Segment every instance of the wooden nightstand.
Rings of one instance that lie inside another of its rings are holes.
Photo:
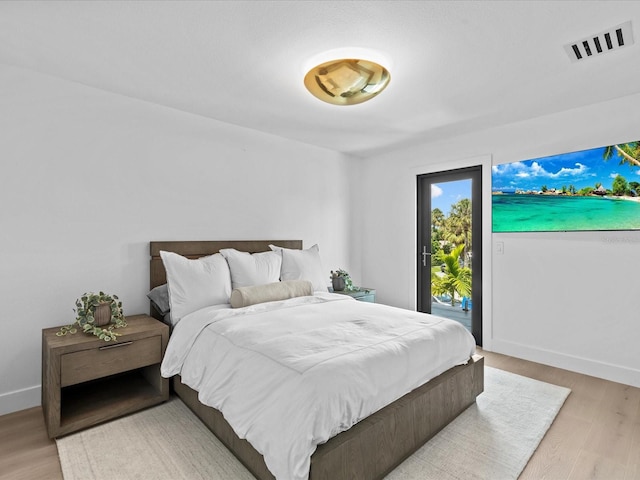
[[[160,376],[160,367],[169,337],[169,326],[146,315],[126,316],[128,326],[115,330],[122,335],[115,341],[106,342],[94,336],[81,332],[58,337],[59,326],[42,330],[42,405],[49,437],[57,437],[166,401],[169,396],[169,380]]]
[[[363,287],[358,287],[358,290],[352,291],[333,291],[331,292],[341,294],[348,295],[354,298],[359,301],[375,303],[376,290],[374,289]]]

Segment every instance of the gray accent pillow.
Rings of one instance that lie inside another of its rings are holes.
[[[147,295],[147,296],[156,310],[162,315],[164,316],[169,313],[170,309],[169,297],[167,284],[163,284],[152,289]]]

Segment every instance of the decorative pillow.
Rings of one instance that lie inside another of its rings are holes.
[[[311,282],[315,291],[327,291],[328,280],[329,276],[325,275],[320,256],[317,244],[305,250],[289,249],[272,245],[268,245],[272,250],[280,252],[282,256],[282,264],[280,278],[282,281],[293,280],[307,280]]]
[[[273,252],[263,252],[251,254],[247,252],[243,252],[233,249],[221,249],[220,254],[227,260],[231,274],[231,280],[233,289],[247,286],[262,285],[279,281],[282,260],[281,256]]]
[[[174,326],[186,315],[199,309],[209,306],[229,303],[231,292],[231,282],[228,264],[220,253],[192,260],[172,252],[159,251],[166,271],[172,322]]]
[[[291,281],[275,282],[270,284],[242,287],[237,288],[232,291],[230,302],[233,308],[239,308],[261,303],[283,300],[296,297],[313,295],[313,288],[311,282],[303,280],[295,280]]]
[[[169,295],[168,286],[166,283],[152,289],[147,295],[147,296],[156,310],[164,317],[170,310]]]

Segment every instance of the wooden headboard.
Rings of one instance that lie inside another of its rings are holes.
[[[251,253],[269,251],[269,245],[272,244],[291,249],[302,249],[303,245],[302,240],[242,240],[238,241],[154,241],[150,242],[150,290],[166,282],[166,273],[159,252],[162,250],[177,253],[186,257],[193,259],[218,253],[220,249],[230,248]],[[156,318],[161,319],[160,314],[151,306],[151,314]]]

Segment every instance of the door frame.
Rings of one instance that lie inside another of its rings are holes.
[[[424,180],[428,180],[430,184],[442,182],[450,182],[472,178],[472,220],[473,242],[472,295],[473,307],[471,312],[472,318],[472,333],[478,346],[483,346],[483,263],[484,258],[483,241],[483,212],[484,208],[483,177],[483,164],[474,165],[460,168],[430,172],[416,175],[416,196],[417,200],[416,217],[417,234],[416,265],[417,276],[416,281],[417,292],[416,299],[417,310],[427,313],[431,313],[431,295],[425,295],[427,283],[430,293],[431,273],[431,256],[423,254],[423,245],[430,251],[431,239],[431,228],[426,226],[421,217],[432,210],[431,205],[431,189],[421,188],[421,184]]]

